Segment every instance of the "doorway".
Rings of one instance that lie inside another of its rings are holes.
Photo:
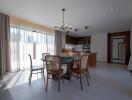
[[[109,33],[108,36],[108,63],[112,63],[123,64],[128,64],[130,55],[130,32],[120,32],[118,33]]]

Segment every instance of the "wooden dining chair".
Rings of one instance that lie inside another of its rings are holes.
[[[45,59],[46,56],[51,54],[49,53],[42,53],[42,59]]]
[[[50,53],[42,53],[42,58],[44,69],[46,65],[45,60],[47,55],[50,55]]]
[[[74,76],[78,78],[80,78],[80,82],[81,90],[83,90],[82,81],[82,75],[85,76],[86,76],[88,87],[89,85],[89,76],[88,63],[88,57],[90,56],[86,55],[82,55],[80,60],[80,64],[78,65],[76,66],[78,67],[72,67],[74,68],[70,69],[70,74],[71,72],[69,82],[70,83],[72,75],[73,76]]]
[[[29,85],[30,85],[32,77],[32,74],[36,74],[41,73],[41,76],[43,76],[45,82],[44,72],[44,68],[43,65],[33,65],[33,61],[31,55],[29,53],[28,55],[30,59],[30,72],[29,81]]]
[[[49,79],[53,79],[58,81],[58,89],[60,93],[60,80],[62,79],[63,73],[63,69],[61,67],[60,61],[60,57],[55,55],[48,55],[44,58],[46,58],[45,62],[46,61],[47,77],[46,87],[46,91],[47,91],[48,85],[48,81]],[[51,76],[53,77],[50,77]]]

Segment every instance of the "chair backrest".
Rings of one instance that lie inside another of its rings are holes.
[[[82,55],[81,58],[81,63],[80,61],[81,65],[80,68],[82,69],[86,69],[87,71],[88,67],[88,59],[89,55]]]
[[[48,55],[45,57],[47,70],[53,70],[51,71],[60,70],[61,69],[60,62],[60,57],[55,55]]]
[[[30,69],[32,69],[32,58],[30,54],[28,54],[28,55],[30,59]]]
[[[50,53],[42,53],[42,59],[46,60],[45,59],[45,57],[48,55],[50,55]]]
[[[75,55],[74,54],[73,51],[68,51],[68,55],[71,56]]]

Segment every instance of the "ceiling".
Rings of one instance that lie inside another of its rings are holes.
[[[0,0],[0,12],[10,15],[18,17],[34,22],[38,24],[45,25],[52,27],[54,27],[54,25],[60,25],[62,22],[62,14],[61,10],[62,8],[66,8],[65,17],[65,23],[72,26],[72,27],[82,29],[76,33],[71,33],[76,36],[85,36],[90,34],[99,33],[117,32],[122,31],[130,30],[130,26],[132,18],[132,0]],[[84,26],[89,26],[89,30],[85,30]]]

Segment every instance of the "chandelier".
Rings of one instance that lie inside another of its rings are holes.
[[[62,11],[63,16],[62,20],[63,20],[62,24],[59,26],[55,26],[55,28],[62,31],[66,31],[68,34],[70,31],[74,31],[76,32],[80,29],[75,28],[75,29],[71,27],[73,26],[69,26],[66,24],[65,26],[65,18],[64,20],[65,16],[65,11],[67,10],[63,8]]]

